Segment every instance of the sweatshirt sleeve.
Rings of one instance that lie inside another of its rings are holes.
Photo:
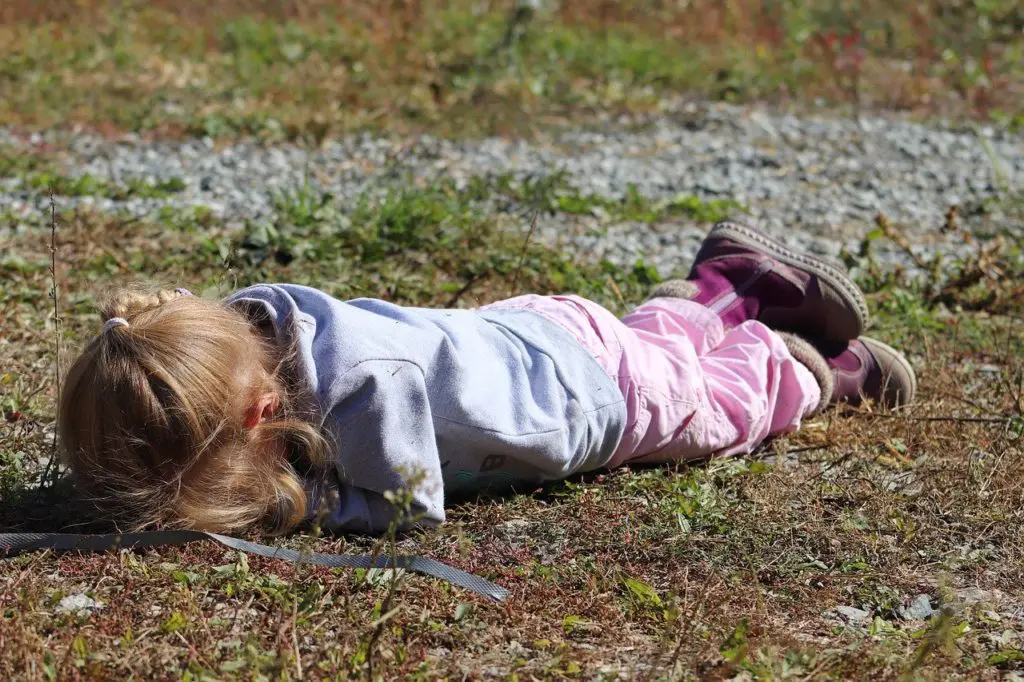
[[[397,360],[369,360],[361,363],[339,378],[328,394],[341,396],[330,410],[326,420],[336,445],[336,462],[341,485],[339,507],[326,521],[332,530],[371,532],[384,532],[398,511],[383,497],[386,492],[407,489],[412,491],[414,522],[435,525],[444,522],[444,496],[440,462],[423,372],[414,362]]]

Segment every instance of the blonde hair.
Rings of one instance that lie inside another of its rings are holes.
[[[283,532],[303,521],[307,508],[306,493],[288,455],[318,467],[325,459],[326,441],[316,426],[297,415],[295,396],[283,376],[288,354],[261,334],[240,311],[178,291],[148,294],[122,290],[101,308],[105,330],[86,347],[67,375],[57,418],[65,456],[80,487],[107,511],[118,512],[132,528],[160,525],[216,531],[237,530],[258,524],[273,532]],[[282,404],[270,419],[254,426],[246,425],[246,414],[259,394],[276,392]]]

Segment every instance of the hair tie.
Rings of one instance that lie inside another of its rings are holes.
[[[175,289],[175,292],[180,295],[187,296],[193,296],[193,295],[189,290],[185,288],[180,287]]]
[[[115,328],[121,326],[128,327],[129,325],[128,321],[121,317],[113,317],[107,320],[106,320],[103,326],[103,332],[106,333]]]

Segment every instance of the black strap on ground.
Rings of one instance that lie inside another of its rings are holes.
[[[101,552],[113,549],[139,549],[160,546],[181,545],[196,541],[211,539],[232,549],[274,559],[281,559],[294,563],[306,563],[334,567],[348,567],[370,569],[400,568],[439,579],[499,602],[504,600],[508,593],[505,589],[480,577],[429,558],[413,556],[380,556],[300,552],[295,550],[268,546],[214,533],[184,530],[168,530],[118,534],[0,533],[0,557],[11,557],[24,552],[40,550]]]

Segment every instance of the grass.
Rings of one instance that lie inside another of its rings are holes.
[[[122,183],[103,179],[87,173],[72,177],[62,173],[56,160],[45,154],[29,152],[0,144],[0,180],[10,181],[15,179],[22,190],[44,194],[52,190],[55,195],[77,197],[101,197],[121,201],[133,198],[161,199],[170,197],[184,190],[186,186],[181,178],[173,177],[157,180],[145,180],[133,177]]]
[[[90,556],[35,554],[0,562],[0,671],[2,679],[535,679],[995,679],[1024,670],[1024,487],[1024,267],[1021,236],[1006,229],[1024,217],[1024,201],[1007,186],[997,200],[960,208],[974,238],[951,216],[945,228],[972,244],[973,256],[923,261],[883,215],[847,259],[867,292],[876,321],[872,334],[908,351],[922,380],[919,405],[898,414],[870,407],[832,411],[748,458],[594,474],[515,495],[464,501],[451,507],[446,527],[397,539],[397,551],[430,556],[495,580],[512,592],[507,604],[495,605],[438,582],[398,572],[331,570],[248,557],[207,544]],[[354,130],[462,135],[530,133],[540,127],[660,111],[687,97],[966,117],[1018,129],[1024,124],[1023,19],[1018,2],[754,1],[672,3],[563,0],[556,11],[514,11],[511,1],[354,3],[237,0],[209,3],[8,0],[0,4],[0,124],[31,130],[83,126],[110,133],[315,140]],[[283,280],[312,284],[342,298],[372,296],[412,305],[471,307],[517,293],[577,291],[621,313],[663,276],[643,262],[624,268],[551,249],[530,236],[530,217],[539,211],[656,225],[714,221],[744,207],[730,201],[585,194],[556,173],[535,178],[487,177],[415,188],[398,183],[346,204],[306,186],[275,194],[271,217],[233,228],[205,208],[163,208],[141,218],[81,208],[60,214],[57,234],[58,328],[52,312],[48,216],[0,215],[0,524],[6,529],[103,528],[60,483],[37,493],[33,485],[53,447],[55,346],[64,358],[99,329],[94,298],[116,283],[141,280],[217,296],[255,281]],[[66,174],[53,150],[26,153],[0,146],[0,178],[31,194],[167,199],[184,189],[177,178],[129,182]],[[291,547],[330,552],[388,551],[387,542],[306,534],[279,541]],[[909,250],[917,275],[881,267],[873,255],[882,242]],[[919,593],[927,595],[937,614],[923,621],[903,621],[900,609]],[[102,605],[94,610],[63,612],[62,598],[84,593]],[[868,616],[854,623],[835,614],[836,606],[861,608]]]
[[[185,189],[181,178],[173,178],[152,183],[133,178],[123,185],[104,181],[89,174],[81,175],[73,178],[49,172],[43,172],[27,176],[27,187],[37,191],[47,191],[52,188],[55,195],[78,197],[87,196],[102,197],[117,200],[125,200],[131,198],[166,198]]]
[[[691,195],[681,194],[672,198],[656,201],[641,194],[634,184],[628,184],[625,196],[615,199],[593,194],[583,194],[573,186],[564,172],[557,172],[547,176],[518,179],[509,174],[488,178],[474,178],[468,190],[469,195],[485,199],[496,193],[508,198],[527,208],[539,211],[572,215],[593,215],[617,222],[631,221],[652,224],[674,217],[679,217],[701,222],[714,222],[746,209],[743,205],[731,199],[704,200]]]
[[[847,258],[861,275],[878,322],[872,333],[909,351],[922,379],[918,406],[896,414],[870,407],[832,411],[750,457],[683,466],[601,472],[514,496],[465,501],[453,507],[446,527],[398,539],[397,550],[433,556],[502,583],[512,594],[500,607],[417,575],[290,566],[205,545],[87,556],[33,554],[0,563],[0,675],[6,679],[120,678],[212,679],[426,679],[476,677],[511,679],[711,679],[995,678],[1024,667],[1024,619],[1022,615],[1024,472],[1024,298],[1014,293],[1024,275],[1020,237],[1000,230],[1000,216],[1024,208],[1010,197],[987,208],[994,221],[975,258],[929,265],[920,279],[877,267],[871,253],[881,239],[899,240],[898,228],[866,229],[864,247]],[[92,298],[118,281],[139,279],[216,295],[255,281],[287,280],[317,285],[340,297],[375,296],[407,304],[468,307],[521,292],[577,291],[620,312],[641,298],[660,275],[642,263],[627,269],[574,257],[527,239],[532,211],[606,212],[646,222],[713,216],[722,206],[621,197],[582,196],[558,176],[542,179],[478,178],[461,189],[447,183],[373,193],[346,206],[305,186],[275,196],[273,217],[233,230],[205,209],[171,210],[140,220],[82,209],[59,216],[60,342],[71,350],[99,329]],[[37,497],[28,484],[51,447],[54,383],[47,216],[0,218],[0,312],[0,409],[0,520],[6,528],[49,528],[90,519],[56,487]],[[336,552],[382,549],[370,538],[299,536],[282,541],[290,546]],[[917,594],[927,594],[938,613],[926,621],[902,621],[899,608]],[[86,593],[103,607],[70,614],[57,608],[63,596]],[[836,606],[863,608],[868,618],[853,624],[833,614]]]
[[[1024,94],[1024,16],[1014,0],[951,3],[939,0],[912,3],[742,0],[675,3],[561,1],[557,10],[517,8],[511,0],[438,2],[408,0],[386,3],[262,0],[233,0],[209,4],[99,0],[8,0],[0,10],[0,124],[31,128],[82,125],[113,133],[118,131],[314,139],[351,130],[426,131],[465,135],[532,131],[548,123],[582,121],[612,114],[655,112],[680,96],[730,101],[766,100],[782,103],[824,103],[853,109],[897,109],[925,115],[968,116],[1019,128]]]

